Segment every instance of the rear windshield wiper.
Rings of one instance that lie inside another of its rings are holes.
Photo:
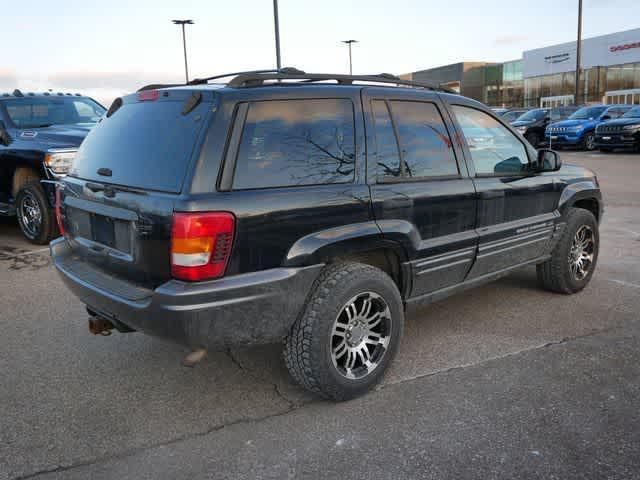
[[[95,182],[86,182],[85,187],[94,192],[104,191],[106,197],[113,197],[116,191],[147,195],[147,191],[139,189],[125,186],[113,185],[107,185]]]

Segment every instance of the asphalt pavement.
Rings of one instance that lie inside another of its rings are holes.
[[[292,383],[280,359],[280,345],[212,353],[193,370],[179,365],[186,349],[135,333],[96,337],[88,332],[83,305],[64,288],[52,268],[46,251],[22,241],[13,220],[0,223],[0,480],[23,478],[83,479],[336,478],[640,478],[640,187],[640,155],[563,152],[563,160],[588,166],[597,172],[606,200],[598,268],[590,285],[580,294],[566,297],[537,289],[534,269],[525,269],[497,282],[444,300],[408,319],[400,352],[381,387],[367,396],[341,405],[318,400]]]

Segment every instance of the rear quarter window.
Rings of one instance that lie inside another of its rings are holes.
[[[233,184],[235,190],[353,182],[355,167],[354,111],[352,102],[347,99],[300,99],[302,100],[267,101],[251,102],[249,106],[236,160]]]

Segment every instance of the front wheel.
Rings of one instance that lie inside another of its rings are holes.
[[[583,141],[583,146],[587,151],[591,151],[595,150],[595,135],[592,133],[587,133]]]
[[[537,266],[538,282],[546,289],[560,293],[574,294],[587,286],[595,270],[599,249],[599,233],[598,226],[595,216],[589,211],[579,208],[571,208],[567,213],[565,230],[554,249],[549,260]]]
[[[394,282],[387,274],[372,266],[353,262],[346,262],[328,266],[319,277],[304,310],[293,326],[285,341],[284,358],[288,369],[294,379],[305,388],[323,397],[338,401],[347,400],[364,394],[379,382],[396,353],[404,327],[404,312],[400,294]]]
[[[43,189],[38,181],[28,183],[21,187],[16,197],[16,207],[18,223],[24,236],[31,242],[37,244],[46,244],[53,238],[57,230],[53,212],[48,203]]]

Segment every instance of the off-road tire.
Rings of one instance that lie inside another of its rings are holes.
[[[378,383],[397,352],[404,325],[404,310],[401,296],[395,283],[388,275],[379,269],[369,265],[353,262],[342,262],[327,266],[316,281],[303,310],[291,329],[284,342],[283,356],[287,367],[294,380],[308,390],[323,397],[337,401],[342,401],[354,398],[365,393]],[[349,379],[340,374],[332,361],[330,340],[334,322],[344,305],[353,297],[367,291],[374,292],[382,297],[388,306],[391,316],[391,323],[389,344],[377,367],[363,378]]]
[[[589,283],[596,267],[599,248],[599,239],[598,224],[594,215],[590,211],[579,208],[570,208],[566,215],[566,225],[561,237],[555,247],[549,260],[537,266],[537,275],[540,286],[548,290],[559,293],[570,294],[580,291]],[[592,263],[586,276],[579,281],[572,275],[569,264],[569,255],[574,237],[579,228],[584,225],[591,227],[595,237],[595,245]]]
[[[53,209],[49,205],[44,191],[39,181],[32,181],[23,185],[18,192],[15,203],[18,223],[23,234],[29,241],[35,244],[46,244],[57,235],[58,232]],[[33,232],[26,227],[25,220],[22,215],[22,205],[25,200],[29,196],[37,202],[41,212],[41,222],[37,231]]]

